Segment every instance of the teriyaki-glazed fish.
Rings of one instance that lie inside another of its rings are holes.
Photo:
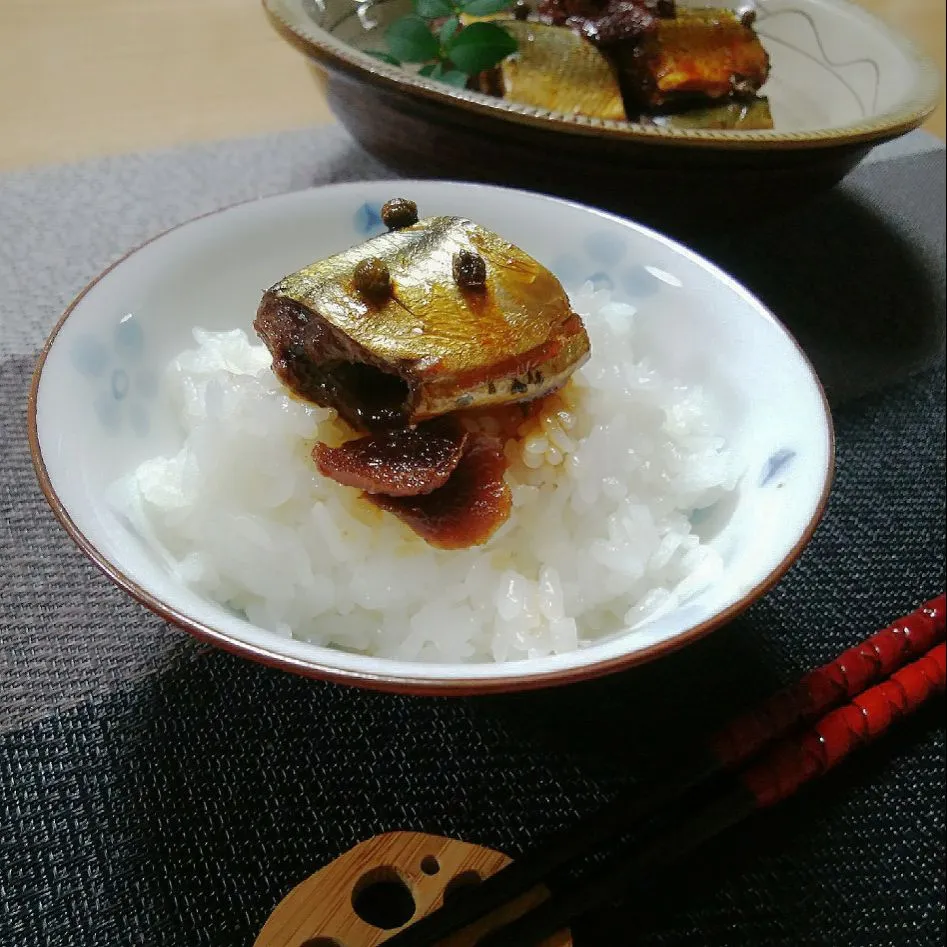
[[[478,79],[480,90],[524,104],[567,114],[578,114],[610,120],[623,121],[627,118],[617,77],[612,66],[603,54],[584,37],[573,31],[539,23],[510,20],[502,25],[518,42],[517,52]]]
[[[495,430],[503,431],[499,416],[505,410],[527,416],[532,407],[524,405],[560,387],[590,355],[586,330],[554,275],[514,245],[463,217],[436,217],[419,221],[414,203],[401,199],[388,202],[381,211],[389,232],[284,278],[264,294],[254,325],[272,354],[274,372],[298,397],[335,409],[350,426],[369,433],[336,446],[316,443],[312,456],[319,473],[345,486],[360,490],[367,503],[395,516],[429,544],[447,550],[485,543],[510,515],[513,498],[504,477],[507,461],[502,437],[465,429],[457,413],[491,408]]]
[[[620,48],[617,58],[625,95],[644,108],[654,110],[678,104],[706,105],[730,97],[752,99],[768,79],[770,67],[769,57],[754,29],[752,14],[742,15],[726,9],[703,8],[681,11],[674,18],[656,20],[657,28],[633,48]]]
[[[253,326],[272,352],[274,373],[299,397],[334,409],[357,430],[379,430],[401,427],[454,411],[533,399],[559,387],[589,355],[589,341],[581,320],[574,312],[560,283],[551,272],[510,242],[465,218],[439,216],[418,221],[409,201],[386,204],[388,232],[286,277],[264,294]]]

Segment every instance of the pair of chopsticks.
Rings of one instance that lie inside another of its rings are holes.
[[[945,597],[943,593],[768,699],[754,711],[735,720],[707,742],[661,770],[664,775],[644,788],[634,787],[566,831],[526,854],[450,903],[405,928],[386,941],[386,947],[430,947],[521,896],[563,868],[634,831],[634,849],[619,851],[526,913],[479,939],[477,947],[531,947],[570,924],[574,919],[617,898],[752,813],[783,800],[807,782],[829,771],[859,747],[870,743],[945,687]]]

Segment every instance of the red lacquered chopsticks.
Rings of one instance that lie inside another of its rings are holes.
[[[921,658],[897,670],[886,680],[866,690],[848,703],[830,712],[803,733],[779,741],[738,775],[739,781],[752,792],[757,808],[772,805],[789,796],[805,783],[835,767],[855,750],[885,733],[893,724],[921,706],[927,699],[945,688],[947,677],[947,645],[942,642],[933,647]]]
[[[615,856],[581,881],[477,942],[479,947],[531,947],[567,925],[575,918],[609,902],[756,811],[785,799],[808,781],[827,772],[857,749],[887,731],[891,725],[922,705],[928,698],[944,689],[947,678],[947,646],[942,642],[916,661],[898,670],[887,680],[867,690],[850,703],[827,714],[811,729],[780,741],[744,771],[732,774],[696,809],[677,813],[630,856]]]
[[[945,595],[940,595],[764,702],[757,710],[734,721],[704,745],[664,768],[665,775],[648,786],[634,789],[466,892],[466,896],[416,922],[386,941],[386,947],[429,947],[524,893],[576,858],[587,855],[607,839],[618,838],[678,802],[689,790],[727,772],[731,775],[714,781],[716,789],[699,813],[688,809],[671,829],[658,829],[652,842],[645,841],[632,856],[615,856],[595,872],[483,941],[484,946],[528,947],[566,924],[572,918],[612,898],[646,873],[650,874],[762,806],[773,804],[844,758],[856,746],[873,738],[944,685]],[[733,771],[766,747],[765,754],[741,773]],[[806,725],[817,724],[799,737],[781,739]]]
[[[887,677],[906,663],[923,655],[945,637],[945,595],[942,594],[846,651],[833,661],[804,675],[798,682],[778,692],[750,713],[736,719],[708,741],[711,751],[724,768],[733,766],[747,759],[767,743],[787,733],[800,724],[814,720]]]

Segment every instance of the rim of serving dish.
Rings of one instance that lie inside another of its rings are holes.
[[[938,68],[916,45],[876,16],[848,0],[821,0],[842,10],[886,36],[917,70],[917,79],[907,96],[895,107],[863,121],[805,131],[676,129],[552,112],[493,97],[418,76],[384,62],[339,39],[311,21],[300,22],[286,6],[286,0],[260,0],[273,26],[287,41],[329,69],[357,75],[379,88],[407,93],[477,114],[495,117],[512,123],[596,138],[656,145],[681,145],[695,148],[748,150],[823,148],[883,140],[899,136],[919,126],[938,106],[941,84]]]
[[[314,656],[300,657],[245,640],[188,615],[143,587],[101,552],[79,528],[53,486],[42,453],[37,422],[38,399],[45,362],[63,326],[87,294],[106,276],[136,253],[170,233],[194,222],[269,198],[251,198],[194,217],[166,229],[126,252],[86,285],[67,307],[44,343],[33,372],[27,406],[28,439],[31,458],[41,489],[52,511],[75,544],[106,577],[153,613],[186,631],[199,640],[270,667],[306,676],[370,689],[421,696],[464,696],[532,690],[594,679],[647,662],[686,646],[732,620],[777,584],[803,552],[824,514],[834,477],[835,437],[831,411],[825,391],[806,353],[782,322],[746,288],[715,264],[676,241],[648,227],[574,201],[493,185],[472,185],[502,191],[514,191],[584,210],[617,222],[662,243],[695,262],[747,299],[785,335],[807,367],[821,399],[827,437],[826,465],[821,492],[810,519],[791,548],[773,570],[726,609],[672,637],[622,654],[565,668],[490,676],[448,676],[445,670],[468,667],[459,663],[432,663],[423,665],[429,676],[343,668]],[[511,669],[527,661],[481,666]],[[308,190],[345,189],[354,185],[347,183]],[[433,182],[400,180],[399,186],[429,184]],[[437,182],[441,185],[471,187],[467,182]],[[365,656],[382,663],[387,659]]]

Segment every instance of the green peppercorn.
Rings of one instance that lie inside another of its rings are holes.
[[[401,229],[412,225],[418,222],[418,211],[416,203],[404,198],[395,198],[386,202],[381,208],[380,215],[383,222],[389,230]]]
[[[389,269],[383,261],[377,258],[369,258],[356,265],[353,275],[353,282],[356,289],[365,296],[377,301],[383,300],[389,296],[391,291],[391,282]]]
[[[454,279],[459,287],[469,289],[482,289],[486,282],[486,265],[482,256],[475,252],[467,250],[461,250],[452,257],[452,270]]]

